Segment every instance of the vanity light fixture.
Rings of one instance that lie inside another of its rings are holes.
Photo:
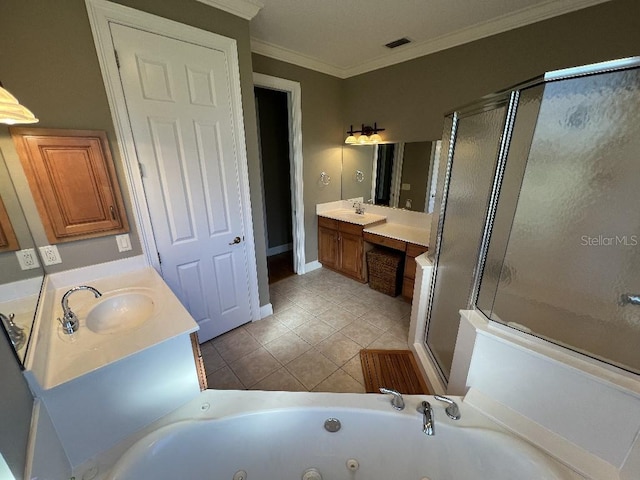
[[[368,145],[380,143],[382,139],[378,132],[386,130],[383,128],[378,128],[375,122],[373,127],[362,124],[361,130],[353,130],[352,124],[349,131],[347,131],[348,135],[345,140],[345,144],[362,145]],[[354,134],[362,134],[357,137]]]
[[[3,87],[0,82],[0,123],[11,125],[20,124],[28,124],[37,123],[39,120],[27,108],[20,104],[16,98]]]

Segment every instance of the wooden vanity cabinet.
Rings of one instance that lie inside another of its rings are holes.
[[[407,243],[406,250],[402,294],[403,298],[407,300],[412,300],[415,280],[416,266],[415,258],[428,250],[428,248],[424,246],[411,243]]]
[[[361,282],[366,282],[366,273],[364,267],[364,242],[362,232],[362,226],[318,216],[318,250],[319,262],[325,267],[336,271]]]
[[[48,239],[51,244],[129,232],[129,227],[106,135],[104,131],[78,130],[68,130],[12,127],[10,131],[22,164]]]

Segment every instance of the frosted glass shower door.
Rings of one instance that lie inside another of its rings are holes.
[[[483,279],[478,305],[486,313],[489,306],[491,318],[506,323],[513,322],[536,335],[640,374],[640,306],[624,301],[626,294],[640,294],[640,69],[631,69],[551,82],[538,89],[539,111],[530,146],[525,152],[526,167],[510,231],[494,232],[489,249],[489,259],[498,245],[507,245],[497,285]],[[512,157],[512,150],[506,163],[522,160]]]
[[[432,291],[431,307],[428,314],[426,332],[426,344],[444,379],[448,379],[452,361],[460,317],[459,310],[467,308],[471,296],[478,253],[482,238],[488,204],[490,198],[507,110],[505,103],[488,110],[481,110],[459,116],[451,161],[447,170],[448,174],[445,180],[443,199],[444,208],[440,212],[439,239],[436,246],[436,269]]]

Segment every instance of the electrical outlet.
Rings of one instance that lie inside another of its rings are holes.
[[[45,265],[52,265],[62,263],[60,255],[58,251],[57,246],[53,245],[49,245],[47,246],[39,247],[40,252],[42,258]]]
[[[129,234],[123,234],[121,235],[116,235],[116,239],[118,247],[118,252],[123,252],[132,250],[132,247]]]
[[[22,270],[26,270],[38,268],[40,266],[35,249],[31,248],[29,249],[25,249],[15,252],[19,263]]]

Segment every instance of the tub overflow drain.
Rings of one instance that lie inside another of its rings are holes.
[[[338,419],[334,418],[328,418],[324,423],[324,428],[329,432],[334,433],[340,430],[341,427],[341,423]]]
[[[322,480],[322,476],[318,470],[314,468],[310,468],[304,471],[303,473],[302,480]]]

